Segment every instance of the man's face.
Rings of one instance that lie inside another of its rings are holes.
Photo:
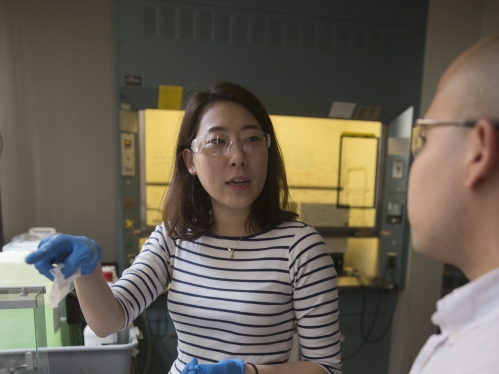
[[[415,250],[424,255],[448,263],[453,263],[452,259],[453,253],[459,245],[459,236],[463,235],[461,222],[462,212],[461,202],[464,183],[464,140],[466,129],[450,125],[428,126],[426,130],[426,141],[425,145],[414,161],[410,171],[408,191],[408,214],[411,227],[412,243]],[[460,119],[455,117],[446,104],[446,96],[437,94],[424,118],[448,120]]]

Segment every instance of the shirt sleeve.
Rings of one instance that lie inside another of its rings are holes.
[[[141,251],[135,259],[132,265],[124,271],[122,276],[111,288],[114,295],[123,307],[125,314],[125,327],[127,326],[145,310],[160,294],[164,292],[167,286],[171,281],[172,268],[170,260],[174,252],[174,242],[167,234],[163,224],[158,226],[144,244]]]
[[[340,342],[337,277],[329,251],[322,238],[312,226],[305,226],[295,235],[294,242],[289,249],[290,272],[291,282],[294,290],[293,303],[301,350],[302,359],[313,362],[321,366],[328,372],[332,374],[340,374],[342,364],[340,352]]]

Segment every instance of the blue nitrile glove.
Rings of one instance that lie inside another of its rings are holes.
[[[64,267],[62,271],[66,279],[81,268],[81,275],[87,275],[93,273],[100,259],[101,254],[101,250],[98,244],[92,240],[82,236],[72,236],[61,234],[47,237],[41,240],[37,250],[26,257],[27,264],[34,264],[40,273],[53,281],[54,277],[50,272],[54,264],[63,263]]]
[[[245,369],[244,368],[244,361],[240,359],[226,359],[219,362],[215,364],[199,364],[197,367],[197,373],[200,374],[244,374]]]
[[[197,358],[192,358],[190,362],[185,366],[181,373],[182,374],[197,374],[195,367],[198,365],[198,361]]]

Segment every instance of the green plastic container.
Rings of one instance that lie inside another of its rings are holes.
[[[33,370],[37,373],[41,373],[49,374],[49,365],[47,348],[44,296],[46,291],[44,287],[0,287],[0,319],[2,323],[0,326],[0,341],[4,341],[7,337],[4,331],[10,332],[15,331],[16,335],[25,342],[25,348],[19,351],[8,349],[0,350],[0,373],[14,373],[19,371],[23,366],[28,372]],[[17,318],[13,319],[4,315],[6,313],[14,310]],[[45,351],[39,351],[43,348]]]
[[[45,313],[47,337],[47,347],[58,347],[62,346],[60,330],[54,334],[54,314],[48,298],[53,283],[48,279],[39,273],[33,265],[29,265],[25,263],[25,258],[31,251],[17,251],[0,252],[0,287],[45,286],[47,293],[45,296]],[[0,314],[1,331],[0,336],[0,350],[28,348],[32,346],[34,339],[33,321],[32,312],[28,310],[2,310]],[[56,313],[56,321],[60,320]]]

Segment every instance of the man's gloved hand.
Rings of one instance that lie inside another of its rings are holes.
[[[182,374],[197,374],[196,369],[195,369],[198,364],[198,362],[197,358],[192,358],[190,362],[185,366],[181,373]]]
[[[219,362],[215,364],[199,364],[197,367],[197,373],[200,374],[244,374],[244,361],[240,359],[226,359]]]
[[[50,272],[54,264],[63,263],[65,267],[61,270],[66,278],[70,277],[79,268],[81,268],[81,274],[84,275],[92,274],[100,260],[101,250],[98,244],[92,240],[82,236],[71,236],[60,234],[53,236],[45,237],[40,243],[37,250],[26,257],[27,264],[34,264],[40,273],[53,281],[54,277]]]

